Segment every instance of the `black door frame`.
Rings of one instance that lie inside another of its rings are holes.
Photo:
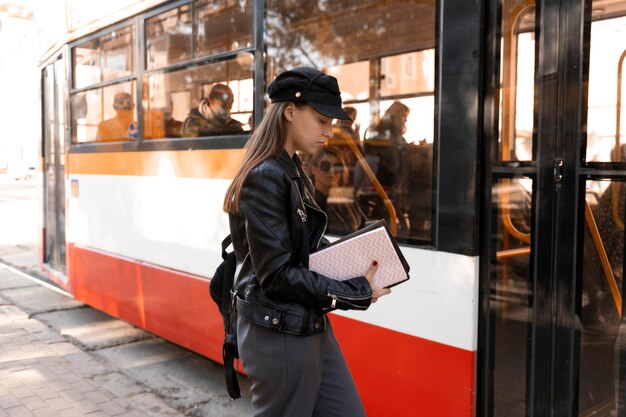
[[[490,321],[490,284],[492,241],[491,185],[496,176],[529,176],[534,180],[530,269],[533,288],[533,315],[528,346],[526,416],[577,416],[578,376],[578,336],[575,329],[576,309],[576,289],[581,270],[582,230],[584,226],[584,183],[581,179],[581,167],[584,160],[586,104],[584,77],[589,71],[583,59],[588,50],[583,48],[585,34],[585,13],[590,13],[583,1],[537,0],[536,10],[535,112],[533,137],[535,160],[529,163],[501,162],[497,158],[501,21],[500,1],[488,1],[485,17],[486,27],[483,61],[484,96],[483,173],[481,226],[477,416],[492,416],[492,384],[493,356],[492,345],[493,325]]]

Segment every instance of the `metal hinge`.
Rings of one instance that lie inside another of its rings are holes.
[[[556,158],[554,162],[554,183],[558,183],[562,182],[563,176],[563,168],[564,162],[562,158]]]

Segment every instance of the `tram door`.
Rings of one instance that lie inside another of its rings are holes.
[[[44,262],[55,270],[66,273],[65,218],[65,167],[66,141],[65,102],[64,97],[66,89],[65,72],[65,60],[60,56],[56,61],[48,65],[43,72],[43,115],[45,119],[43,136],[44,170],[44,250]]]
[[[482,223],[485,231],[481,286],[481,306],[478,415],[498,417],[573,416],[626,417],[626,322],[623,315],[624,301],[626,174],[626,119],[621,107],[626,95],[622,85],[626,51],[626,0],[585,0],[564,2],[556,0],[500,0],[490,2],[489,19],[491,40],[487,48],[487,101],[495,104],[485,112],[486,163],[487,192]]]

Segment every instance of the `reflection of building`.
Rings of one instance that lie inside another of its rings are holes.
[[[39,55],[38,45],[39,39],[37,27],[33,19],[33,11],[23,4],[28,2],[0,4],[0,91],[2,91],[2,100],[0,100],[0,167],[8,165],[9,169],[13,167],[22,168],[29,166],[35,166],[37,159],[37,148],[40,135],[40,128],[38,122],[40,113],[39,98],[39,73],[37,69],[37,62]]]

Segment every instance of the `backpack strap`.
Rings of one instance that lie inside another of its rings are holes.
[[[222,249],[222,253],[221,255],[223,260],[226,260],[227,255],[227,251],[226,249],[231,245],[232,241],[232,237],[229,233],[224,239],[221,244]]]
[[[227,334],[224,341],[222,353],[223,357],[225,376],[226,388],[232,400],[236,399],[241,397],[241,393],[236,372],[234,366],[234,359],[239,357],[237,346],[236,334]],[[236,316],[232,318],[236,320]]]
[[[234,252],[227,252],[227,248],[232,244],[232,237],[229,233],[222,242],[222,257],[224,261],[224,277],[230,279],[225,279],[222,288],[222,302],[221,311],[224,321],[225,339],[223,344],[222,353],[224,366],[226,387],[231,399],[236,399],[241,397],[240,389],[234,365],[234,360],[239,357],[237,343],[233,319],[236,323],[237,317],[235,312],[231,310],[232,302],[231,297],[235,297],[231,291],[236,270],[236,257]]]

